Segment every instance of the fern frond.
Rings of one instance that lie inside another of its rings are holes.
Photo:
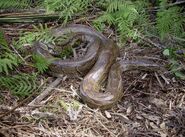
[[[101,31],[102,30],[104,29],[105,23],[108,23],[108,25],[111,25],[115,23],[115,19],[113,15],[110,13],[105,13],[107,12],[103,13],[103,15],[94,20],[93,23],[95,28]]]
[[[0,28],[0,45],[5,46],[6,46],[7,48],[8,44],[4,36],[4,34],[2,30]],[[1,46],[0,48],[2,48]]]
[[[131,36],[132,38],[135,37],[133,29],[134,29],[133,26],[135,22],[138,17],[138,11],[137,11],[135,6],[131,1],[119,0],[107,0],[107,7],[106,12],[104,12],[102,16],[101,16],[97,19],[94,22],[95,26],[102,27],[102,23],[104,24],[108,23],[110,25],[114,25],[118,30],[122,40],[125,39],[127,38],[125,37],[129,37]],[[132,35],[133,33],[133,37]]]
[[[23,48],[22,47],[26,44],[30,44],[30,46],[33,42],[38,40],[46,43],[53,43],[55,38],[50,33],[51,28],[47,28],[49,27],[45,24],[46,25],[39,24],[39,26],[38,27],[34,25],[33,24],[34,32],[26,32],[22,33],[20,37],[19,36],[19,40],[15,43],[17,49]]]
[[[159,0],[159,5],[162,7],[166,6],[168,4],[168,0]]]
[[[0,9],[8,9],[13,8],[17,9],[20,8],[24,8],[28,7],[30,3],[29,0],[1,0],[0,3]]]
[[[51,60],[49,59],[47,59],[43,57],[40,55],[35,54],[34,56],[33,54],[33,59],[35,63],[34,62],[34,66],[38,69],[38,71],[42,73],[46,71],[51,63]]]
[[[22,97],[29,96],[27,95],[31,94],[31,92],[37,88],[36,79],[36,74],[29,75],[27,74],[18,74],[20,75],[10,76],[4,76],[0,77],[0,85],[1,89],[3,87],[9,89],[13,94],[17,96]]]
[[[108,4],[107,11],[107,12],[112,13],[117,11],[123,8],[124,4],[124,1],[122,0],[110,0]]]
[[[95,21],[100,22],[107,22],[109,25],[114,24],[115,19],[113,15],[109,13],[106,13],[104,14],[95,20]]]
[[[89,6],[90,0],[54,0],[56,1],[50,0],[45,0],[44,3],[45,6],[47,10],[47,12],[51,13],[54,12],[59,12],[60,18],[64,19],[64,24],[66,24],[68,20],[72,18],[72,15],[73,17],[76,13],[85,12],[83,11],[87,10],[87,9],[88,4]]]
[[[18,66],[19,62],[17,55],[15,55],[11,53],[5,53],[5,55],[0,57],[0,73],[6,72],[4,73],[8,74],[9,70],[13,70],[14,68],[14,67]]]
[[[124,36],[125,37],[130,30],[128,23],[129,24],[126,20],[122,19],[124,18],[119,18],[116,20],[120,20],[118,22],[118,29],[122,37]]]
[[[150,1],[146,0],[141,0],[143,1],[139,0],[135,0],[137,1],[133,1],[133,5],[134,4],[136,8],[139,13],[141,12],[145,12],[146,7],[147,8],[149,3],[148,2]]]
[[[117,19],[119,20],[117,25],[120,36],[120,40],[124,42],[128,38],[136,39],[137,37],[137,32],[133,27],[129,25],[129,22],[126,22],[128,21],[122,18]]]
[[[175,36],[180,36],[180,35],[183,31],[183,20],[181,16],[181,9],[178,7],[171,7],[171,8],[159,11],[157,14],[157,28],[161,38],[164,39],[168,34],[177,35]]]

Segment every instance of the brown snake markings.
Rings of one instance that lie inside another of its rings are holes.
[[[89,47],[85,55],[81,58],[74,60],[64,60],[60,59],[52,61],[50,66],[50,70],[55,76],[63,73],[68,74],[85,75],[85,76],[80,86],[80,90],[78,93],[82,99],[86,104],[92,108],[108,109],[118,102],[123,96],[122,73],[122,72],[131,70],[136,69],[150,70],[155,71],[159,69],[158,65],[147,62],[141,61],[116,61],[116,59],[119,54],[119,50],[116,44],[112,41],[100,33],[89,27],[84,25],[74,24],[76,25],[70,25],[64,28],[60,27],[52,30],[52,35],[59,37],[62,35],[69,33],[73,33],[81,36],[82,41],[86,41],[88,43]],[[40,47],[44,43],[39,42],[35,42],[34,47],[34,52],[43,56],[48,59],[52,59],[54,57],[47,51]],[[100,92],[101,88],[106,80],[108,76],[107,86],[106,86],[105,92]]]

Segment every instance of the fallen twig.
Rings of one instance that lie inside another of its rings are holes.
[[[32,111],[28,111],[27,107],[21,107],[17,109],[16,108],[15,112],[25,116],[35,116],[41,118],[50,118],[54,119],[58,117],[54,114],[49,112],[41,112],[37,110]],[[0,105],[0,109],[6,111],[11,111],[13,108],[12,107]]]
[[[0,15],[1,19],[0,17],[0,22],[1,24],[6,23],[29,23],[40,22],[44,22],[50,20],[57,20],[59,18],[59,14],[46,14],[40,13],[42,14],[38,13],[40,14],[29,13],[31,14],[23,14],[17,15],[19,14],[13,15],[13,14],[8,16],[4,16]]]
[[[10,44],[10,46],[14,51],[20,58],[27,66],[28,64],[24,59],[15,48],[14,46]]]
[[[159,75],[162,77],[166,84],[170,84],[170,83],[166,77],[162,74]]]
[[[164,48],[160,45],[155,43],[151,40],[145,37],[140,34],[140,35],[137,36],[143,40],[143,41],[147,42],[156,47],[160,49]]]
[[[117,137],[114,133],[107,128],[98,118],[96,115],[96,119],[98,122],[103,128],[109,132],[112,137]]]
[[[185,1],[176,1],[178,2],[171,3],[167,5],[162,6],[158,7],[160,6],[154,7],[153,6],[152,10],[156,10],[161,8],[165,8],[172,7],[177,5],[181,5],[181,4],[185,3]]]
[[[39,103],[40,102],[47,96],[50,94],[54,87],[56,87],[62,80],[62,78],[57,78],[55,81],[50,84],[46,90],[45,90],[31,102],[27,105],[29,106],[38,105]]]
[[[133,121],[132,121],[125,115],[121,113],[117,113],[113,112],[115,113],[110,113],[115,116],[119,116],[121,120],[122,119],[125,123],[129,124],[133,124]]]
[[[162,89],[164,89],[164,87],[158,76],[156,72],[155,71],[155,76],[158,81],[160,86],[161,86]]]

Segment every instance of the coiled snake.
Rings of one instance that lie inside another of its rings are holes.
[[[121,99],[123,95],[122,72],[137,69],[152,70],[156,70],[160,67],[158,65],[146,62],[140,61],[116,61],[116,59],[119,55],[119,49],[115,43],[111,40],[107,38],[102,34],[87,26],[83,25],[76,24],[74,25],[70,25],[66,27],[60,27],[52,30],[52,36],[59,37],[68,33],[72,33],[78,35],[83,41],[87,42],[89,48],[88,49],[85,55],[81,58],[76,59],[72,60],[67,60],[57,59],[52,61],[49,67],[51,72],[56,75],[66,73],[64,74],[86,75],[81,83],[80,88],[78,92],[79,95],[85,103],[89,106],[93,108],[107,109],[111,107]],[[42,48],[42,42],[38,41],[34,43],[34,52],[48,59],[54,58],[50,53],[50,52]],[[106,80],[107,80],[106,88],[104,92],[100,92],[101,89]]]

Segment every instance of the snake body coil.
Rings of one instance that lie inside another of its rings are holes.
[[[158,66],[154,64],[137,61],[124,61],[116,62],[116,59],[119,54],[119,50],[116,44],[112,41],[100,33],[91,28],[84,25],[80,25],[74,24],[76,25],[70,25],[64,28],[58,28],[52,30],[52,36],[59,37],[68,33],[73,33],[81,36],[82,41],[86,41],[88,43],[89,47],[85,56],[81,58],[74,60],[65,60],[59,59],[52,61],[50,67],[50,71],[55,74],[62,74],[60,73],[70,74],[85,75],[85,76],[80,86],[80,90],[78,93],[84,102],[89,106],[93,108],[107,109],[111,107],[121,99],[123,95],[123,90],[122,79],[121,75],[123,71],[127,71],[129,70],[141,68],[148,69],[158,68]],[[41,42],[35,42],[34,47],[34,52],[43,56],[48,59],[52,59],[53,57],[48,51],[43,49]],[[105,92],[100,92],[103,85],[107,79],[108,78],[107,86],[106,87]]]

